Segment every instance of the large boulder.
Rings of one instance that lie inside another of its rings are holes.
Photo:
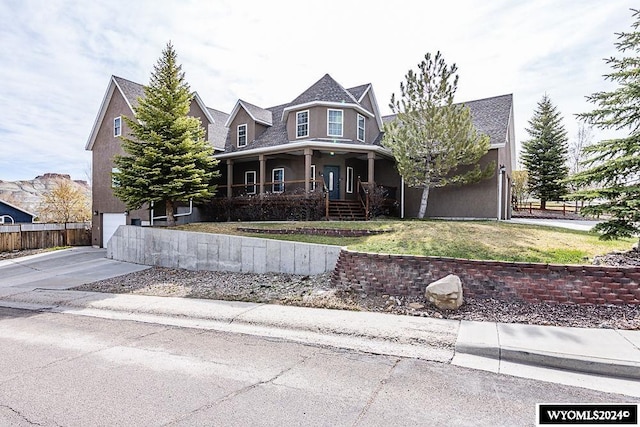
[[[426,289],[426,298],[438,308],[441,309],[454,310],[459,308],[463,303],[463,291],[460,278],[455,275],[451,274],[428,285]]]

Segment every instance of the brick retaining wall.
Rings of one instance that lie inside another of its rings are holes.
[[[399,296],[424,296],[425,289],[428,284],[449,274],[456,274],[461,278],[465,296],[476,298],[492,298],[496,300],[578,304],[640,304],[640,267],[616,267],[563,265],[469,260],[449,258],[361,253],[342,249],[332,277],[333,285],[340,289],[372,294],[385,294]]]
[[[290,235],[296,234],[329,236],[334,237],[361,237],[386,233],[393,230],[344,229],[316,228],[300,227],[289,229],[250,228],[246,227],[237,227],[238,231],[250,233],[261,234]]]

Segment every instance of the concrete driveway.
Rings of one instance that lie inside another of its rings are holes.
[[[106,258],[106,250],[89,247],[75,247],[70,249],[56,251],[19,258],[0,261],[0,296],[13,294],[37,288],[56,289],[66,289],[88,283],[150,268],[147,266],[139,265],[111,260]]]

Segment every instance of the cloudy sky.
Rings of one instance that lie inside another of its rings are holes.
[[[345,87],[372,83],[383,114],[389,114],[388,101],[409,68],[415,68],[427,52],[442,51],[446,62],[458,64],[460,79],[456,100],[461,102],[513,92],[515,101],[516,135],[518,143],[528,138],[524,128],[545,91],[561,112],[570,138],[574,138],[578,127],[574,115],[592,108],[583,97],[596,91],[614,88],[601,77],[610,70],[602,59],[616,54],[614,33],[629,30],[632,22],[630,8],[636,6],[632,0],[495,0],[480,2],[473,0],[428,1],[328,0],[319,1],[171,0],[0,0],[0,176],[2,180],[31,179],[46,172],[68,173],[75,179],[87,179],[91,156],[84,149],[111,74],[145,84],[165,44],[171,39],[192,89],[197,91],[207,105],[229,113],[238,97],[266,108],[290,101],[327,72]],[[596,132],[596,139],[607,137],[606,133]]]

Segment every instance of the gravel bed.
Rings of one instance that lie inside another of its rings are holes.
[[[535,304],[466,298],[463,306],[457,311],[440,310],[431,305],[423,298],[412,298],[388,296],[370,296],[338,291],[330,286],[330,274],[314,276],[304,276],[280,274],[251,274],[184,270],[153,267],[146,270],[73,288],[77,290],[162,296],[216,299],[340,309],[358,310],[450,319],[580,327],[628,329],[640,329],[640,306],[627,305],[611,306],[591,306]]]
[[[26,256],[33,255],[50,251],[50,249],[33,249],[31,250],[10,251],[0,252],[0,260],[14,259]]]

